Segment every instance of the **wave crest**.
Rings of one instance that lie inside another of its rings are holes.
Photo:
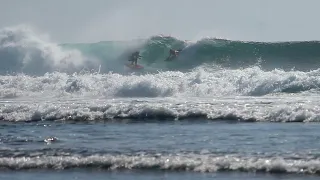
[[[31,28],[27,26],[16,26],[18,27],[6,28],[0,30],[0,70],[1,74],[14,73],[23,73],[31,75],[42,75],[47,72],[59,71],[62,72],[73,72],[78,71],[82,69],[87,66],[89,67],[93,65],[92,60],[88,61],[82,54],[80,51],[74,49],[72,50],[66,50],[62,49],[59,45],[51,42],[45,35],[37,33],[36,31]]]

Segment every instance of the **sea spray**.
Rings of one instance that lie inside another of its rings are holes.
[[[73,73],[74,72],[79,71],[86,67],[88,68],[92,67],[96,64],[93,58],[89,62],[83,54],[78,50],[74,49],[70,50],[65,50],[55,43],[50,42],[48,38],[41,34],[37,33],[31,28],[27,26],[19,26],[11,28],[5,28],[0,30],[0,72],[3,74],[18,73],[22,73],[32,75],[42,75],[47,72],[51,72],[56,71]]]

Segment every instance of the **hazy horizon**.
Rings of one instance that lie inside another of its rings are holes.
[[[320,40],[320,26],[318,22],[318,13],[317,8],[320,4],[320,1],[313,0],[301,1],[293,1],[285,0],[279,1],[271,0],[267,1],[257,0],[244,0],[240,1],[222,0],[201,0],[197,1],[189,0],[182,1],[156,0],[139,0],[126,2],[122,0],[98,0],[90,1],[86,0],[50,1],[33,0],[25,1],[18,1],[0,0],[1,4],[0,9],[0,28],[15,26],[23,24],[28,25],[50,35],[51,39],[62,43],[75,42],[93,42],[111,40],[125,40],[141,38],[147,38],[151,36],[160,34],[169,35],[186,40],[196,40],[206,37],[224,38],[234,40],[259,41],[297,41]]]

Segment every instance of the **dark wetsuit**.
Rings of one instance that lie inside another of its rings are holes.
[[[169,52],[169,57],[165,60],[168,60],[178,56],[178,55],[181,50],[176,50],[170,49]]]
[[[132,66],[133,64],[136,65],[137,65],[137,61],[139,57],[141,57],[139,54],[139,52],[136,52],[134,53],[130,56],[128,61],[131,61]]]

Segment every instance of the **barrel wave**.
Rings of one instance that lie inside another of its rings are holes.
[[[142,56],[140,63],[151,69],[188,71],[199,66],[212,65],[228,68],[244,68],[257,65],[266,70],[271,70],[277,68],[287,70],[293,69],[306,71],[317,68],[320,64],[320,42],[316,41],[294,42],[255,42],[235,41],[223,39],[210,38],[202,39],[196,42],[189,42],[184,40],[180,40],[173,37],[155,36],[145,40],[139,40],[127,42],[101,42],[89,44],[68,44],[63,46],[75,48],[79,50],[85,54],[100,59],[102,64],[107,67],[108,63],[119,64],[123,65],[126,61],[129,54],[135,50],[139,50]],[[181,49],[183,50],[177,58],[169,62],[164,60],[169,56],[169,49]]]
[[[52,72],[56,71],[70,73],[85,71],[92,71],[104,73],[110,72],[123,73],[127,73],[124,64],[128,62],[128,56],[134,51],[139,50],[143,58],[138,62],[146,68],[139,73],[152,73],[160,71],[177,71],[187,72],[199,67],[216,67],[238,69],[257,66],[265,70],[270,70],[274,69],[307,71],[317,69],[320,64],[320,42],[316,41],[294,42],[250,42],[211,38],[200,39],[199,41],[193,42],[178,39],[174,37],[157,35],[146,39],[142,39],[127,41],[104,41],[92,43],[66,43],[64,44],[54,43],[44,36],[28,27],[22,26],[6,28],[0,30],[0,73],[4,74],[21,73],[33,75],[42,75],[48,72]],[[172,61],[164,61],[168,56],[169,48],[176,49],[183,49],[178,57]]]

